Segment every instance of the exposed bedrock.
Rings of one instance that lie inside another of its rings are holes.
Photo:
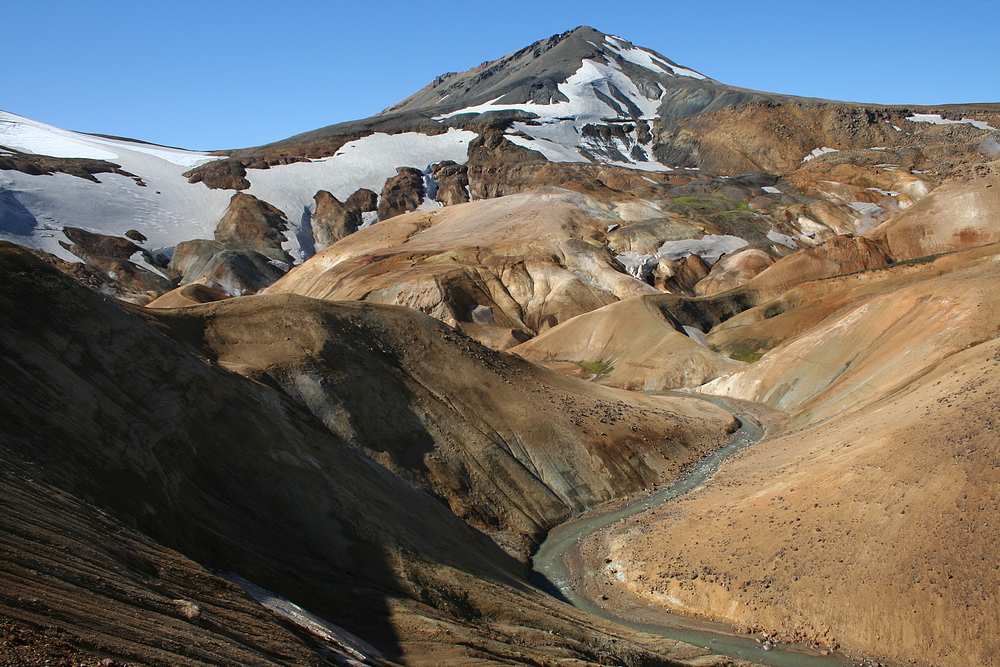
[[[181,285],[199,283],[220,291],[229,296],[240,296],[255,293],[269,286],[285,274],[285,270],[272,259],[260,253],[237,244],[205,240],[194,240],[180,243],[175,249],[168,269],[181,277]]]
[[[379,198],[378,209],[378,219],[382,221],[416,209],[424,201],[424,181],[422,172],[418,169],[411,167],[396,167],[397,175],[386,180]]]
[[[452,161],[444,161],[430,166],[432,173],[437,184],[437,189],[435,200],[446,206],[470,201],[467,166],[458,164]]]
[[[331,193],[321,189],[314,195],[315,205],[315,210],[312,215],[311,224],[315,241],[323,247],[327,247],[342,238],[356,231],[362,220],[361,215],[361,209],[348,203],[342,203]]]
[[[215,240],[224,243],[231,243],[243,249],[255,251],[277,261],[290,265],[292,261],[287,252],[282,248],[282,244],[286,239],[283,233],[288,226],[283,213],[272,205],[248,194],[235,193],[224,215],[218,224],[215,233]]]

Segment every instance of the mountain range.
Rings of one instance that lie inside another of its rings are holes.
[[[695,397],[638,392],[674,390],[720,396],[765,425],[767,435],[694,493],[593,534],[575,550],[584,591],[617,613],[646,607],[691,616],[827,658],[963,667],[995,663],[998,650],[995,492],[997,485],[995,299],[1000,233],[1000,104],[887,106],[797,97],[733,87],[621,38],[582,26],[461,73],[448,73],[379,114],[251,148],[198,152],[60,129],[0,111],[0,298],[2,309],[0,556],[0,664],[494,665],[742,664],[713,651],[631,630],[571,607],[528,582],[532,555],[552,528],[573,517],[667,484],[728,439],[738,423],[731,413]]]

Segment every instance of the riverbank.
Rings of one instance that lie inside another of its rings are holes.
[[[777,646],[768,635],[754,635],[751,628],[739,628],[660,610],[631,594],[620,582],[623,578],[615,560],[606,556],[609,539],[616,534],[622,521],[653,508],[661,508],[664,503],[702,487],[714,474],[723,460],[740,454],[767,435],[781,433],[786,423],[784,415],[755,403],[716,397],[700,397],[732,411],[742,424],[731,442],[702,461],[680,479],[652,492],[607,505],[554,529],[535,556],[535,568],[540,582],[551,587],[568,602],[591,613],[638,630],[694,644],[734,658],[783,667],[841,667],[855,663],[827,648],[800,644]]]

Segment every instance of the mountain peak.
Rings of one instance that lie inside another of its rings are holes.
[[[522,105],[543,106],[569,102],[574,94],[584,94],[600,100],[602,104],[591,105],[598,116],[639,119],[652,113],[651,105],[679,80],[687,82],[706,80],[703,75],[681,66],[652,50],[636,46],[624,39],[604,33],[588,26],[580,26],[572,30],[543,39],[494,61],[488,61],[463,73],[450,72],[436,78],[431,84],[386,110],[382,114],[430,109],[450,114],[474,107],[478,112],[510,110]],[[588,90],[566,90],[573,82],[588,84]]]

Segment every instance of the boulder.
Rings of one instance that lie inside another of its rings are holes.
[[[378,195],[374,191],[364,188],[360,188],[351,195],[344,204],[350,208],[355,208],[361,212],[369,212],[376,211],[378,207]]]
[[[251,195],[237,192],[232,198],[226,212],[220,221],[215,232],[215,241],[230,243],[241,249],[252,250],[273,259],[290,265],[293,260],[281,246],[286,239],[283,233],[287,228],[287,222],[283,213],[275,207]]]
[[[147,242],[147,237],[140,232],[134,229],[131,229],[125,232],[125,236],[130,239],[140,244]]]
[[[183,174],[192,183],[202,182],[211,189],[226,189],[243,190],[252,186],[246,178],[246,167],[237,159],[223,159],[201,165]]]
[[[65,249],[79,257],[90,267],[106,278],[112,294],[126,301],[144,304],[173,289],[175,285],[172,281],[165,277],[141,267],[125,259],[90,253],[78,245],[59,242]]]
[[[341,202],[331,193],[322,189],[313,196],[316,203],[311,223],[314,237],[316,242],[324,247],[331,245],[342,238],[356,231],[361,222],[361,210]]]
[[[175,284],[166,277],[148,270],[128,260],[139,252],[148,264],[155,264],[152,256],[145,250],[134,244],[131,240],[121,237],[100,234],[73,227],[67,227],[62,231],[72,243],[60,242],[61,246],[80,259],[89,267],[95,270],[107,280],[108,291],[122,299],[138,303],[145,303],[174,288]]]
[[[437,183],[437,190],[435,200],[446,206],[470,201],[468,171],[467,166],[458,164],[453,161],[448,160],[431,165],[430,169]]]
[[[417,209],[424,197],[424,184],[423,175],[421,171],[412,167],[397,167],[397,175],[386,180],[383,188],[378,207],[378,220],[384,220]]]
[[[662,257],[652,271],[655,286],[662,290],[688,295],[694,295],[694,286],[709,274],[710,268],[706,262],[698,255],[690,254],[676,262]]]
[[[273,283],[286,272],[279,263],[258,252],[227,243],[205,240],[193,240],[178,244],[168,269],[180,276],[182,285],[196,282],[210,287],[230,296],[239,296],[256,293]]]
[[[76,247],[89,254],[120,259],[128,259],[138,252],[145,252],[132,241],[126,238],[101,234],[74,227],[65,227],[62,232]],[[72,246],[67,246],[68,250]]]
[[[505,137],[502,130],[494,129],[488,129],[470,143],[468,149],[468,165],[479,165],[493,163],[501,163],[507,165],[525,163],[544,163],[548,160],[539,152],[514,144]]]

